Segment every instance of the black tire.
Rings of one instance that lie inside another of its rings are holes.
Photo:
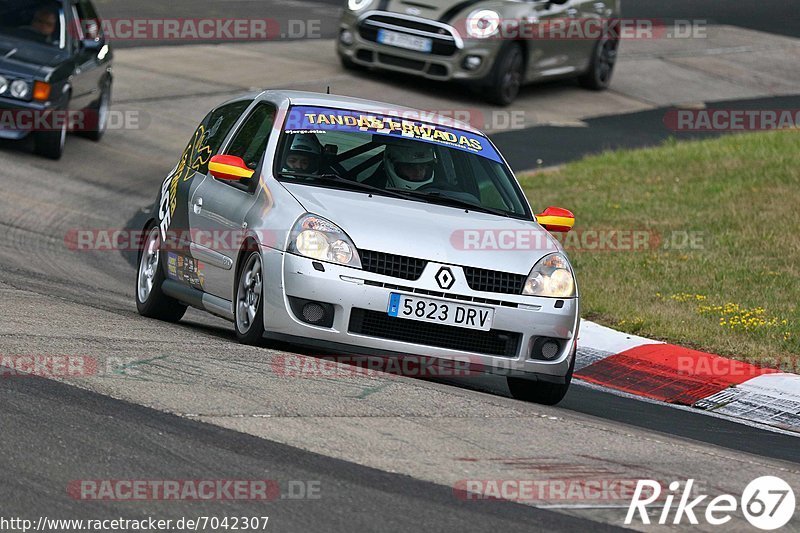
[[[106,130],[108,113],[111,103],[111,83],[109,79],[105,79],[100,95],[97,100],[87,110],[86,116],[87,118],[82,135],[91,140],[97,142],[101,140],[104,135]]]
[[[162,264],[162,255],[160,251],[160,241],[159,230],[157,226],[150,226],[145,232],[144,242],[138,253],[137,264],[136,286],[135,290],[137,309],[140,315],[169,322],[178,322],[186,312],[187,306],[162,292],[162,286],[164,279]],[[153,263],[152,258],[148,266],[153,269],[152,286],[145,296],[142,290],[143,262],[148,256],[146,252],[151,243],[153,233],[157,234],[157,254]]]
[[[547,405],[556,405],[564,398],[570,386],[574,369],[576,354],[573,353],[572,358],[568,372],[565,378],[565,383],[555,383],[540,381],[535,381],[524,378],[514,377],[507,377],[507,384],[513,398],[523,401]]]
[[[68,128],[67,120],[61,116],[61,129],[57,131],[37,131],[33,133],[34,149],[35,154],[54,160],[58,160],[62,157],[64,150]],[[68,102],[65,107],[56,109],[56,113],[61,113],[68,108]]]
[[[588,89],[597,91],[606,90],[610,86],[614,68],[616,63],[619,45],[618,39],[605,36],[600,39],[596,44],[593,50],[589,67],[585,73],[578,77],[578,81],[580,85]]]
[[[356,72],[365,71],[366,67],[354,62],[353,60],[348,57],[341,54],[339,55],[341,64],[344,69],[349,71]]]
[[[516,43],[509,43],[499,54],[495,62],[493,73],[490,77],[490,83],[486,90],[486,99],[491,103],[502,106],[506,106],[512,103],[518,95],[524,81],[525,65],[524,53],[520,44]]]
[[[263,344],[264,326],[263,315],[264,311],[263,292],[263,264],[260,251],[251,251],[245,256],[237,277],[234,299],[234,322],[237,338],[241,344],[258,346]],[[254,312],[251,317],[246,311],[252,304],[249,297],[257,297],[257,302],[254,307]],[[259,278],[253,277],[252,267],[254,261],[258,263]]]

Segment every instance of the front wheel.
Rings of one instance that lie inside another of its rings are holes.
[[[108,80],[104,83],[97,101],[89,108],[86,114],[87,120],[86,128],[84,132],[84,136],[93,141],[100,141],[105,133],[107,126],[111,102],[111,82]]]
[[[511,104],[519,94],[524,78],[525,61],[521,46],[516,43],[512,43],[504,48],[496,59],[494,73],[490,81],[491,85],[486,89],[486,98],[491,103],[503,106]]]
[[[58,160],[62,157],[65,145],[68,127],[68,121],[66,116],[54,118],[54,126],[57,122],[60,127],[56,130],[38,131],[34,133],[34,152],[38,155],[54,160]],[[56,110],[55,113],[61,113],[69,107],[67,106],[63,109]]]
[[[535,381],[524,378],[512,377],[507,377],[507,384],[513,398],[518,400],[546,405],[555,405],[562,401],[566,394],[570,386],[575,364],[576,354],[573,353],[568,372],[565,378],[565,383],[555,383],[539,381]]]
[[[618,54],[619,40],[607,36],[598,41],[594,49],[588,70],[578,78],[579,83],[584,87],[589,89],[598,91],[607,89],[610,85]]]
[[[139,314],[146,317],[159,319],[169,322],[178,322],[186,312],[187,307],[176,300],[168,296],[162,292],[162,287],[164,276],[160,261],[161,251],[161,242],[159,228],[155,226],[148,231],[144,247],[140,250],[137,273],[136,294],[136,303]]]
[[[263,299],[263,271],[260,251],[254,251],[247,256],[238,278],[234,313],[236,334],[239,341],[244,344],[253,345],[260,345],[263,341],[264,327],[263,314],[264,310]]]

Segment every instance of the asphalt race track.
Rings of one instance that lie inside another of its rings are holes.
[[[205,110],[249,85],[194,72],[160,48],[160,64],[134,61],[131,54],[120,60],[115,93],[124,109],[144,110],[147,123],[134,130],[111,130],[100,144],[72,136],[60,163],[34,157],[26,143],[0,143],[0,354],[83,355],[102,362],[98,374],[55,381],[29,377],[0,377],[0,480],[0,516],[75,518],[229,516],[270,516],[270,531],[603,531],[621,525],[626,506],[562,506],[556,510],[498,501],[462,501],[452,487],[463,479],[524,479],[534,474],[552,478],[699,479],[711,493],[737,493],[753,478],[776,473],[797,487],[800,476],[800,449],[794,436],[575,385],[559,407],[542,407],[511,400],[503,383],[492,378],[454,382],[378,376],[286,377],[275,371],[282,358],[310,352],[278,344],[258,349],[238,345],[228,323],[191,310],[180,324],[170,325],[138,317],[133,300],[134,270],[129,251],[71,251],[64,237],[77,228],[108,229],[134,227]],[[77,501],[67,491],[70,482],[84,479],[273,479],[285,490],[294,482],[310,482],[321,488],[319,499],[282,498],[270,503],[136,501],[126,502]],[[730,7],[719,22],[796,36],[788,2],[633,2],[630,16],[693,18]],[[582,137],[584,129],[545,127],[496,135],[499,143],[525,169],[521,151],[541,134],[542,157],[557,163],[603,148]],[[236,2],[224,2],[202,16],[322,17],[337,10],[338,2]],[[137,2],[98,2],[105,17],[199,16],[196,2]],[[589,122],[590,128],[616,132],[618,146],[633,145],[663,114],[663,107]],[[313,83],[314,74],[281,62],[281,82]],[[784,101],[762,100],[752,104],[768,107],[797,107],[793,96]],[[262,57],[243,45],[232,52],[247,61]],[[574,140],[565,151],[553,140],[555,133]],[[165,76],[164,64],[182,72]],[[548,99],[560,89],[543,90]]]

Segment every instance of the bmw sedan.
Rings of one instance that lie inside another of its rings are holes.
[[[487,137],[470,126],[411,109],[360,99],[291,91],[268,91],[236,98],[212,110],[197,127],[174,169],[165,177],[142,234],[136,281],[136,304],[141,315],[178,322],[190,305],[231,321],[241,343],[259,344],[265,339],[381,357],[420,356],[447,362],[468,362],[483,371],[505,375],[514,397],[549,404],[559,403],[568,389],[574,368],[579,324],[578,290],[570,261],[551,232],[570,230],[575,220],[569,211],[551,206],[535,216],[508,164]]]

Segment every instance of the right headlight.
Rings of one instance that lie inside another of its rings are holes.
[[[348,9],[352,11],[359,11],[365,8],[371,4],[373,0],[348,0]]]
[[[485,9],[479,9],[469,14],[466,20],[466,29],[469,36],[475,38],[486,38],[495,34],[498,30],[500,23],[500,16],[496,11]]]
[[[358,268],[362,266],[357,250],[351,239],[338,226],[323,218],[312,214],[306,214],[297,221],[291,232],[287,250],[292,253],[314,259]]]
[[[560,253],[552,253],[539,260],[533,268],[526,281],[523,291],[523,295],[564,298],[574,297],[576,292],[574,275],[570,265],[565,256]]]
[[[0,77],[0,95],[4,94],[7,91],[8,87],[8,81],[5,77],[1,76]]]
[[[26,99],[30,94],[30,85],[26,81],[22,80],[16,80],[11,83],[10,88],[10,94],[16,98],[22,99]]]

